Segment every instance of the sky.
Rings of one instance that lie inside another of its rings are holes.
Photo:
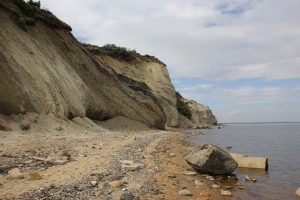
[[[143,0],[63,0],[41,0],[42,6],[50,10],[59,18],[72,26],[74,35],[79,41],[99,45],[114,44],[136,50],[142,54],[148,54],[153,55],[166,63],[174,86],[186,98],[193,99],[210,107],[220,122],[241,122],[300,121],[300,0],[294,0]]]

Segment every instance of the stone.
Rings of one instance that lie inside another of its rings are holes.
[[[35,171],[29,171],[24,173],[24,178],[29,181],[40,180],[42,179],[42,177],[39,172]]]
[[[96,186],[97,185],[97,181],[92,181],[90,182],[92,186]]]
[[[112,188],[118,188],[122,186],[122,182],[120,181],[113,181],[109,183]]]
[[[296,190],[295,194],[300,197],[300,187]]]
[[[206,191],[202,191],[200,194],[200,197],[210,197],[210,193],[209,192],[205,190]]]
[[[245,186],[241,185],[240,186],[239,184],[238,189],[243,190],[245,189]]]
[[[120,160],[121,164],[128,165],[132,165],[134,162],[130,160],[121,160],[121,162]]]
[[[136,197],[132,194],[128,192],[125,192],[121,194],[120,200],[134,200],[135,198]]]
[[[179,191],[178,194],[182,196],[193,196],[193,194],[187,189],[183,189]]]
[[[174,153],[170,153],[170,157],[176,157],[176,154]]]
[[[198,180],[196,180],[194,181],[196,186],[203,186],[204,184],[204,183]]]
[[[247,175],[245,175],[244,178],[246,181],[251,181],[250,177]]]
[[[219,185],[215,184],[214,183],[211,187],[214,189],[219,189],[221,187]]]
[[[221,193],[222,196],[232,196],[232,193],[230,191],[226,190],[222,190]]]
[[[226,186],[223,187],[228,190],[233,188],[233,186],[228,185]]]
[[[128,165],[124,165],[123,163],[122,168],[123,169],[127,171],[133,171],[141,169],[143,166],[143,164],[139,163],[133,163],[135,164]]]
[[[51,163],[53,163],[53,165],[64,165],[70,161],[67,160],[55,160]]]
[[[232,174],[232,173],[237,167],[238,166],[235,160],[231,157],[229,153],[222,149],[214,145],[207,144],[203,144],[196,147],[191,151],[187,154],[185,155],[185,159],[188,163],[190,165],[197,171],[201,173],[205,173],[215,175],[219,175]]]
[[[189,171],[185,171],[181,173],[184,175],[189,176],[193,176],[197,175],[197,172]]]
[[[9,170],[8,173],[7,179],[9,180],[18,179],[24,179],[24,176],[18,168],[14,168],[16,169]]]

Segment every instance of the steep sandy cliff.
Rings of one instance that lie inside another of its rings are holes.
[[[169,127],[199,127],[216,124],[216,120],[209,108],[192,101],[184,100],[189,107],[192,116],[188,119],[179,114],[175,89],[171,81],[165,64],[150,55],[143,56],[135,52],[128,55],[126,51],[120,53],[116,56],[104,51],[97,51],[98,47],[90,45],[83,45],[76,40],[70,32],[71,28],[50,13],[35,7],[29,6],[21,0],[0,0],[0,112],[7,115],[30,112],[45,113],[51,113],[60,118],[88,117],[97,120],[104,120],[120,116],[144,123],[150,127],[162,128]]]
[[[135,120],[140,121],[151,127],[164,128],[165,122],[165,117],[161,106],[149,87],[143,83],[136,81],[117,73],[112,69],[106,66],[98,60],[88,51],[73,37],[68,28],[57,26],[51,26],[45,21],[39,18],[34,25],[26,25],[25,29],[19,24],[20,18],[24,15],[17,6],[10,1],[1,0],[0,5],[0,108],[0,113],[6,114],[32,112],[45,113],[52,113],[58,117],[67,118],[72,118],[76,116],[82,117],[87,116],[93,119],[106,119],[120,115]]]
[[[151,90],[158,100],[162,106],[166,119],[166,126],[175,127],[179,126],[179,116],[178,112],[176,108],[176,99],[175,90],[173,85],[170,79],[168,71],[166,65],[157,59],[153,57],[149,56],[142,56],[136,53],[135,54],[133,59],[127,60],[108,55],[108,54],[101,51],[94,51],[99,61],[104,63],[108,66],[112,68],[119,74],[125,75],[127,77],[136,81],[145,83]]]

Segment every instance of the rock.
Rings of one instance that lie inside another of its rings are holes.
[[[221,187],[219,185],[215,184],[214,183],[211,187],[214,189],[219,189]]]
[[[245,175],[244,178],[246,181],[251,181],[251,178],[247,175]]]
[[[66,150],[64,150],[60,152],[59,151],[58,156],[70,158],[71,156],[71,154]]]
[[[134,200],[135,198],[135,196],[128,192],[125,192],[121,194],[120,200]]]
[[[143,166],[143,164],[139,163],[133,163],[135,164],[127,165],[123,164],[122,166],[122,170],[123,169],[127,171],[133,171],[141,169]]]
[[[223,187],[228,190],[233,188],[233,186],[228,185],[226,186]]]
[[[300,187],[296,190],[295,194],[300,197]]]
[[[120,181],[113,181],[109,183],[112,188],[118,188],[122,186],[122,182]]]
[[[92,181],[90,182],[92,186],[96,186],[97,185],[97,181]]]
[[[248,181],[257,182],[257,180],[248,176],[249,175],[245,175],[244,178],[247,182]]]
[[[222,196],[232,196],[232,193],[230,191],[226,190],[222,190],[221,193]]]
[[[193,194],[187,189],[183,189],[179,191],[178,194],[182,196],[193,196]]]
[[[39,173],[40,172],[34,171],[29,171],[24,173],[24,178],[29,181],[39,180],[43,178],[42,177]]]
[[[130,160],[121,160],[121,162],[120,160],[121,164],[128,165],[132,165],[134,162]]]
[[[181,173],[184,175],[189,176],[193,176],[197,175],[197,172],[190,171],[186,171]]]
[[[54,165],[64,165],[70,161],[66,160],[55,160],[51,163]]]
[[[194,181],[196,186],[201,186],[206,185],[204,183],[198,180],[196,180]]]
[[[238,167],[243,168],[248,168],[259,169],[268,170],[268,158],[266,157],[252,157],[239,154],[234,153],[230,153],[230,154],[234,160],[238,163]]]
[[[170,153],[170,157],[176,157],[176,154],[174,153]]]
[[[7,179],[9,180],[18,179],[24,179],[24,176],[18,168],[14,168],[16,169],[9,170],[8,173]]]
[[[245,186],[241,185],[240,186],[239,184],[238,189],[243,190],[245,189]]]
[[[196,147],[190,152],[185,156],[186,161],[197,171],[201,173],[205,173],[217,175],[230,174],[237,168],[237,164],[234,159],[230,156],[231,155],[222,149],[214,145],[207,144],[203,144]]]
[[[210,193],[209,192],[205,190],[206,191],[202,191],[200,194],[200,197],[210,197]]]

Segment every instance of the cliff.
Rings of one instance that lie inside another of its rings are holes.
[[[133,51],[128,50],[124,49],[124,52],[128,52],[129,55],[119,54],[112,54],[117,51],[113,48],[120,48],[113,46],[105,49],[91,45],[85,45],[87,49],[95,54],[99,62],[103,63],[107,66],[114,69],[118,73],[138,82],[142,82],[146,84],[150,88],[152,92],[155,96],[162,107],[166,120],[166,126],[177,127],[179,122],[179,115],[176,108],[176,99],[175,90],[173,85],[170,79],[168,71],[166,65],[162,62],[155,58],[147,55],[143,56]]]
[[[35,18],[35,24],[25,24],[25,28],[17,23],[26,17],[20,7],[12,1],[7,1],[1,0],[0,5],[0,91],[1,96],[0,101],[0,113],[7,114],[31,112],[44,113],[53,113],[56,117],[67,118],[82,117],[87,116],[92,119],[102,120],[112,118],[120,115],[137,121],[141,121],[151,127],[164,128],[165,122],[165,117],[163,113],[163,109],[150,89],[143,83],[136,81],[117,73],[112,69],[100,62],[75,39],[67,26],[51,26],[44,20],[39,18]]]
[[[165,64],[150,55],[143,56],[135,52],[117,48],[118,52],[112,52],[106,49],[99,50],[98,46],[83,45],[76,40],[70,32],[71,28],[52,15],[49,11],[45,11],[34,5],[29,5],[20,0],[0,0],[0,7],[0,113],[8,115],[30,112],[43,113],[51,113],[60,118],[88,117],[94,120],[105,120],[120,116],[144,123],[150,127],[163,129],[167,126],[172,127],[182,127],[182,121],[195,127],[205,124],[214,125],[216,121],[209,109],[194,102],[187,102],[191,110],[192,115],[191,119],[183,119],[177,109],[177,101],[175,89],[171,81]]]

